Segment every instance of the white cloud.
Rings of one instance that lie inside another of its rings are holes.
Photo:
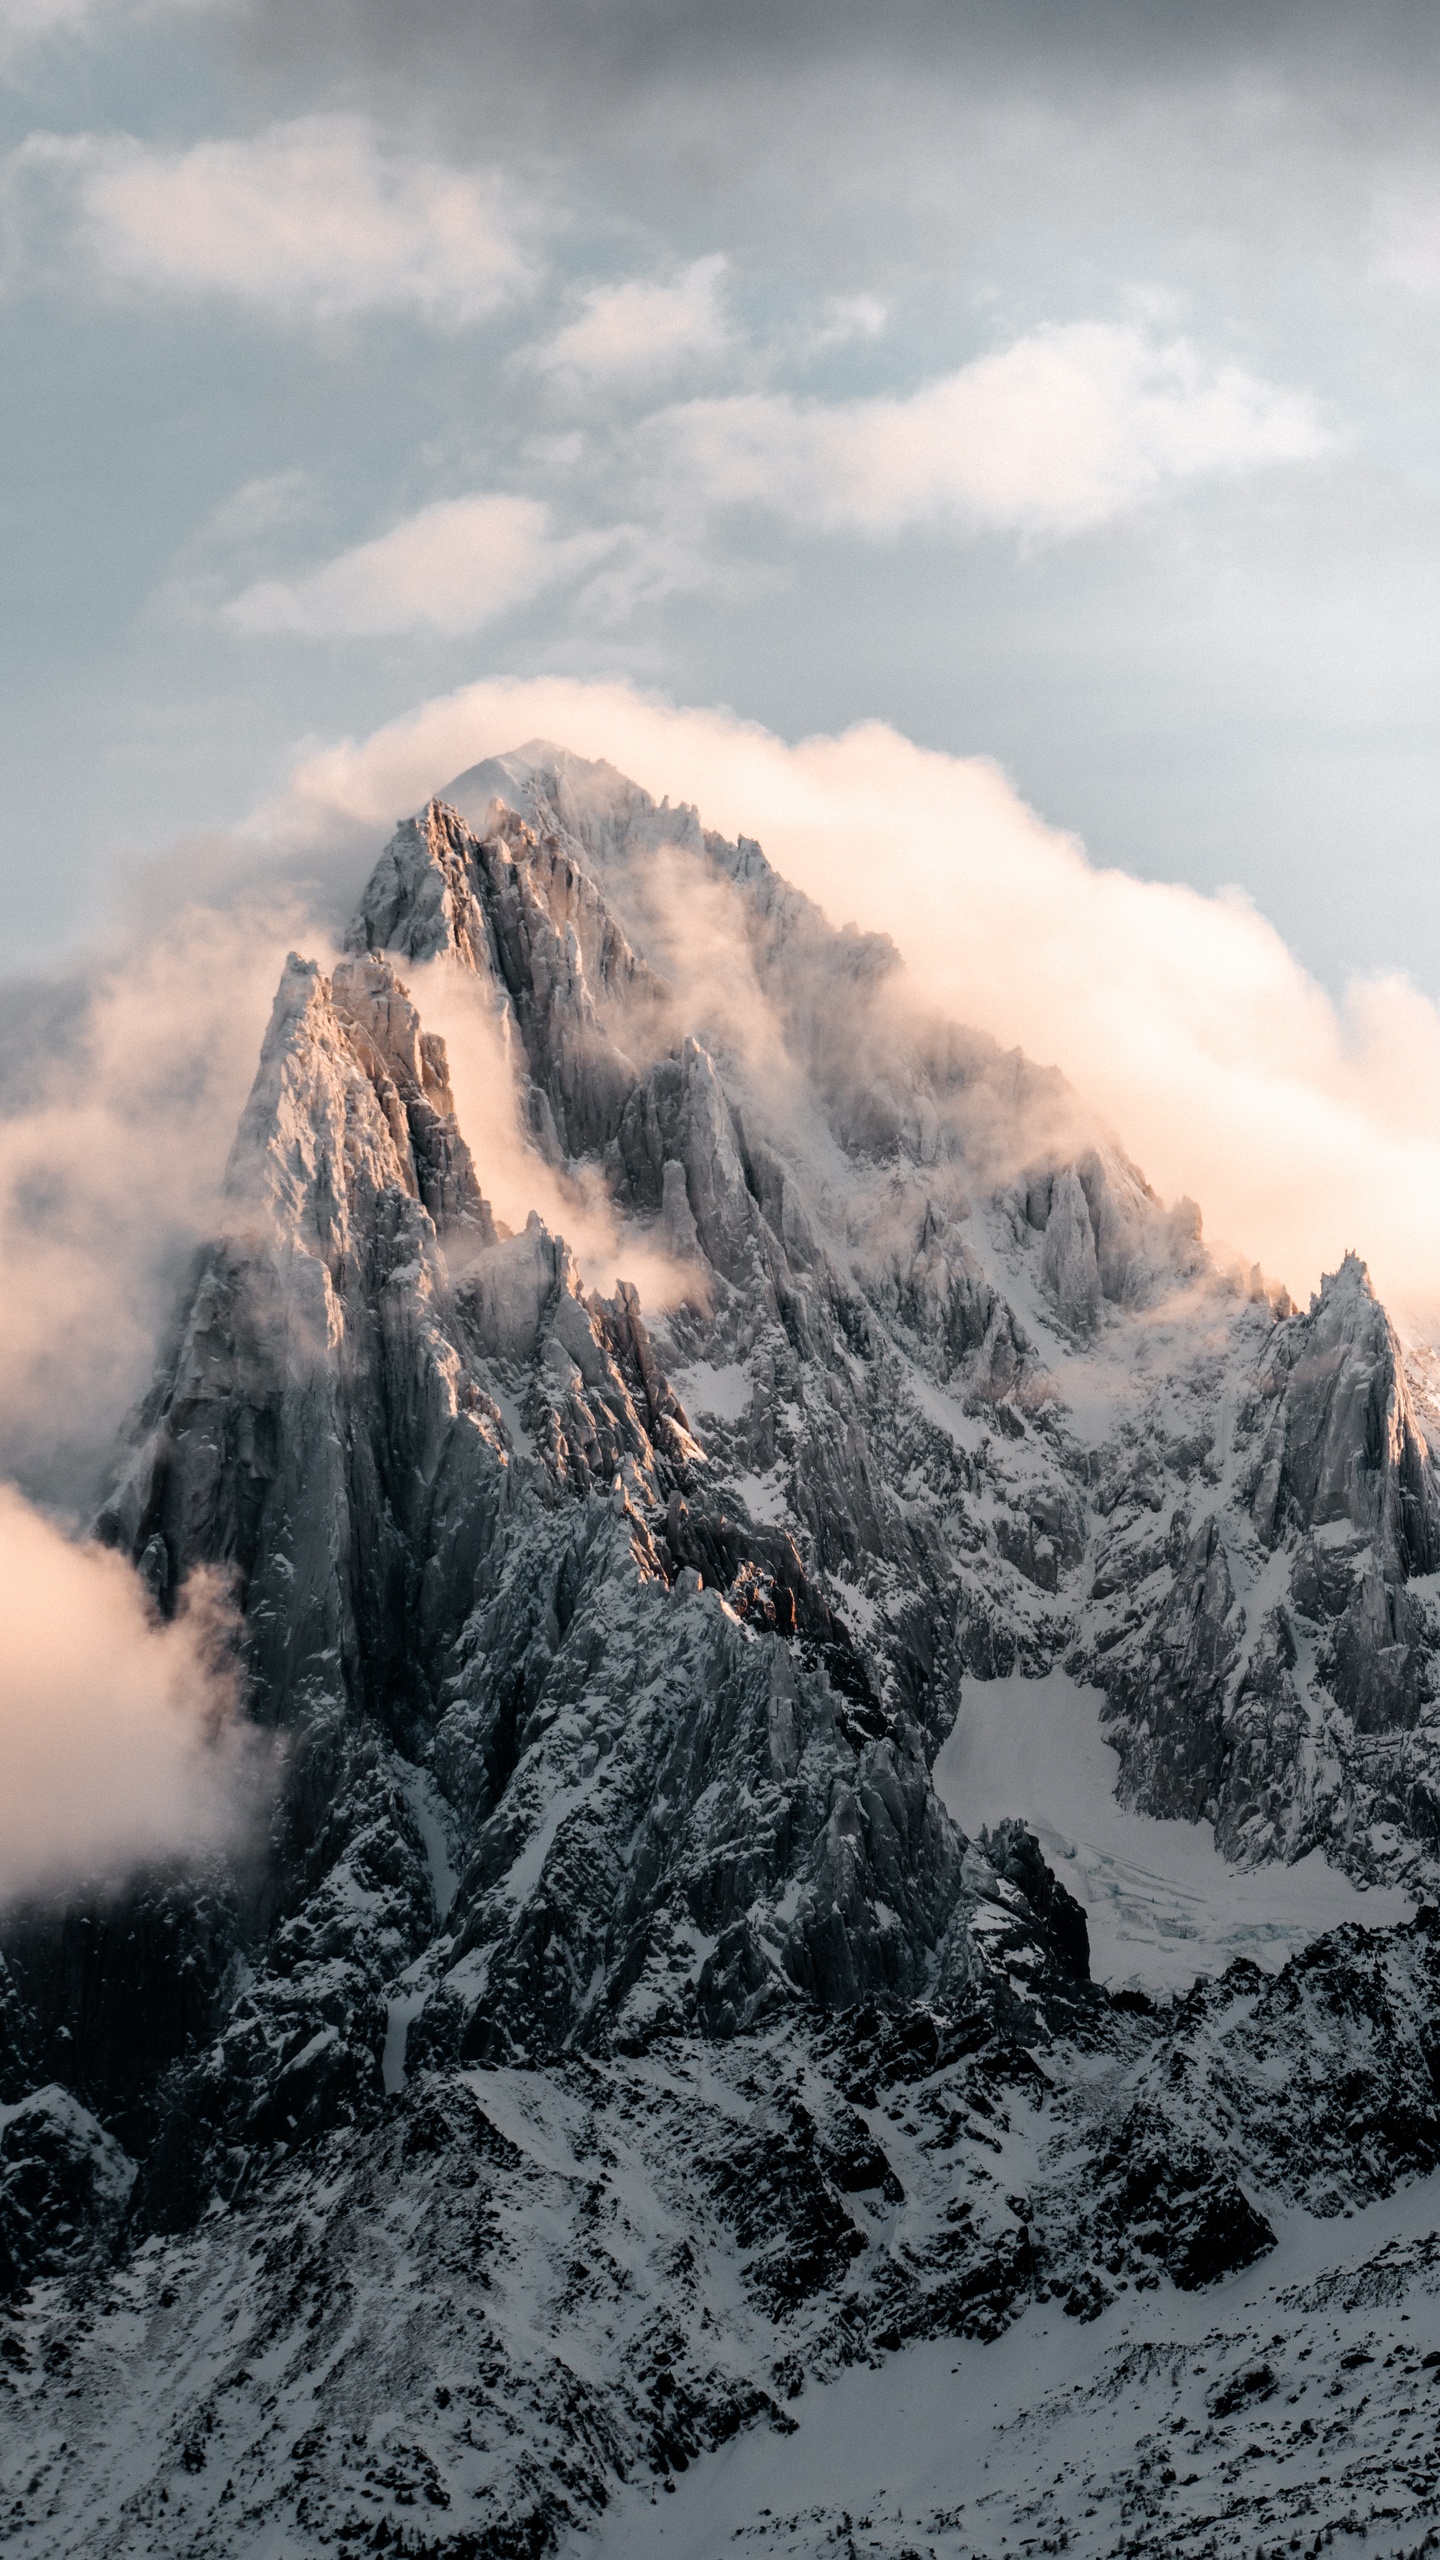
[[[765,392],[691,401],[662,412],[645,430],[670,486],[678,479],[705,503],[762,507],[800,526],[886,537],[927,521],[1065,535],[1102,522],[1143,503],[1167,483],[1314,457],[1326,449],[1326,434],[1310,397],[1265,383],[1232,364],[1210,364],[1184,339],[1160,343],[1130,325],[1079,324],[1044,329],[906,395],[824,402]]]
[[[1354,983],[1338,1007],[1248,902],[1096,868],[1079,843],[1028,810],[992,763],[929,752],[878,722],[792,745],[720,711],[675,709],[624,686],[559,679],[475,684],[355,743],[310,757],[264,826],[284,837],[383,827],[465,765],[538,734],[618,765],[656,794],[698,802],[707,825],[756,834],[780,869],[842,919],[894,934],[922,996],[1044,1062],[1056,1061],[1120,1135],[1164,1194],[1199,1198],[1208,1228],[1302,1292],[1355,1245],[1396,1307],[1432,1324],[1440,1306],[1440,1013],[1399,976]]]
[[[230,1722],[233,1683],[216,1664],[212,1627],[205,1614],[214,1597],[197,1576],[189,1613],[167,1626],[152,1618],[139,1580],[126,1562],[95,1547],[76,1545],[8,1485],[0,1482],[0,1603],[6,1634],[0,1658],[0,1899],[231,1841],[245,1821],[247,1795],[253,1802],[254,1743]]]
[[[875,296],[865,293],[831,296],[825,304],[822,317],[812,330],[807,343],[807,352],[817,354],[860,341],[873,341],[884,333],[889,315],[886,304]]]
[[[309,573],[252,584],[222,609],[233,628],[251,635],[286,633],[312,638],[382,636],[426,628],[454,637],[476,630],[547,587],[600,570],[587,591],[587,611],[611,621],[678,589],[718,588],[725,574],[702,539],[706,504],[762,504],[798,524],[883,536],[928,519],[1069,533],[1138,504],[1166,480],[1249,467],[1322,451],[1325,436],[1307,399],[1260,384],[1232,367],[1209,368],[1181,341],[1157,347],[1136,330],[1096,326],[1043,332],[907,397],[827,403],[766,394],[687,402],[660,412],[639,429],[636,452],[662,464],[649,489],[653,520],[557,538],[545,505],[522,495],[484,494],[437,503]],[[594,300],[589,314],[547,349],[546,359],[595,322],[592,362],[618,365],[636,358],[643,339],[635,309],[614,325]],[[662,290],[639,285],[616,289],[616,297]],[[868,305],[855,324],[870,327],[876,311]]]
[[[593,287],[584,294],[579,315],[532,354],[532,361],[546,371],[587,380],[652,377],[684,361],[716,356],[731,343],[731,329],[722,296],[729,261],[721,254],[698,259],[670,281],[642,278]]]
[[[32,135],[13,158],[18,174],[51,178],[71,199],[80,248],[97,269],[115,282],[188,297],[223,296],[288,320],[340,320],[366,311],[401,311],[442,329],[460,328],[482,319],[523,288],[529,273],[512,204],[495,176],[387,153],[364,117],[314,114],[273,127],[247,140],[206,140],[177,153],[162,153],[127,137]]]
[[[580,576],[607,554],[616,538],[610,532],[555,538],[548,509],[536,500],[505,494],[482,494],[437,503],[292,581],[264,580],[247,588],[224,608],[225,619],[247,637],[284,633],[312,639],[374,637],[428,629],[453,637],[474,631],[563,578]]]

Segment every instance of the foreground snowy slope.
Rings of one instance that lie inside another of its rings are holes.
[[[1035,2305],[992,2347],[940,2340],[853,2370],[800,2404],[794,2439],[756,2430],[695,2465],[669,2498],[649,2484],[622,2492],[602,2527],[563,2545],[567,2560],[703,2560],[722,2550],[793,2560],[853,2549],[859,2560],[901,2560],[915,2551],[947,2560],[1031,2549],[1105,2560],[1117,2552],[1167,2552],[1207,2560],[1237,2551],[1417,2554],[1433,2549],[1440,2464],[1435,2427],[1440,2368],[1440,2238],[1431,2181],[1358,2214],[1339,2233],[1295,2219],[1266,2263],[1194,2296],[1141,2297],[1082,2327]]]
[[[169,1612],[199,1565],[230,1578],[252,1711],[281,1738],[274,1821],[254,1855],[5,1919],[0,2150],[3,2417],[20,2479],[6,2532],[16,2551],[531,2553],[756,2426],[783,2446],[826,2377],[1041,2327],[1098,2376],[1138,2297],[1145,2338],[1191,2336],[1189,2299],[1293,2248],[1340,2266],[1361,2214],[1403,2194],[1418,2234],[1440,2149],[1435,1862],[1440,1503],[1427,1402],[1353,1257],[1302,1314],[1258,1274],[1216,1266],[1189,1203],[1167,1211],[1057,1078],[915,1009],[890,946],[832,926],[765,864],[600,767],[539,746],[461,776],[381,853],[339,960],[288,963],[232,1157],[224,1229],[200,1257],[100,1527]],[[1171,2509],[1139,2497],[1130,2549],[1165,2548]],[[514,1232],[486,1197],[502,1169],[523,1202]]]

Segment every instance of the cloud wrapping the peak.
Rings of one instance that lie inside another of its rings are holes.
[[[73,202],[76,243],[89,263],[112,282],[186,298],[221,297],[285,322],[329,322],[388,310],[449,331],[483,320],[522,291],[532,276],[512,201],[495,175],[388,152],[365,117],[314,113],[277,124],[247,139],[204,139],[179,152],[160,151],[126,136],[33,134],[13,158],[18,176],[48,177]]]
[[[1440,1013],[1399,975],[1354,983],[1340,1006],[1307,974],[1273,926],[1236,892],[1213,895],[1095,867],[1080,844],[1029,810],[993,762],[928,751],[878,721],[791,744],[724,711],[674,708],[621,683],[486,681],[429,704],[372,735],[308,757],[256,831],[274,845],[375,829],[476,760],[542,736],[618,766],[656,796],[697,803],[707,826],[757,836],[777,868],[842,921],[889,932],[902,950],[918,998],[1064,1071],[1169,1199],[1185,1193],[1200,1201],[1208,1230],[1301,1294],[1354,1245],[1399,1313],[1428,1327],[1440,1319]]]
[[[1208,1231],[1303,1294],[1354,1245],[1395,1311],[1430,1330],[1440,1316],[1440,1013],[1397,975],[1355,983],[1337,1006],[1249,902],[1096,868],[1079,843],[1029,810],[994,763],[929,751],[878,721],[792,743],[719,709],[679,709],[622,683],[550,679],[486,681],[433,701],[369,736],[306,754],[284,794],[204,861],[178,854],[149,903],[203,902],[106,946],[72,1029],[24,1037],[20,1088],[0,1120],[0,1266],[10,1317],[0,1357],[0,1459],[30,1486],[79,1500],[105,1438],[142,1385],[186,1244],[213,1229],[221,1173],[287,943],[324,956],[401,813],[480,759],[546,736],[610,764],[729,835],[756,834],[778,869],[843,921],[891,933],[904,956],[915,998],[1065,1071],[1085,1104],[1137,1158],[1163,1196],[1199,1199]],[[534,1205],[575,1238],[591,1277],[608,1281],[618,1241],[647,1292],[666,1289],[664,1272],[635,1270],[602,1197],[565,1201],[522,1142],[494,1024],[443,982],[415,989],[426,1021],[454,1040],[457,1092],[480,1175],[513,1225]],[[716,980],[716,929],[677,874],[674,944],[663,965],[680,982],[691,933],[706,1007],[734,995]]]
[[[663,467],[711,505],[760,507],[799,527],[886,537],[927,521],[1067,535],[1125,513],[1170,483],[1314,458],[1327,449],[1327,435],[1310,396],[1265,383],[1234,364],[1212,364],[1184,339],[1161,343],[1130,325],[1079,323],[1045,328],[904,395],[822,402],[780,393],[753,393],[679,403],[651,423],[649,437]]]

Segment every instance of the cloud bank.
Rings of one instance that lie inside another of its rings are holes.
[[[253,582],[221,609],[221,619],[240,634],[355,639],[426,630],[454,638],[477,630],[557,585],[598,572],[581,609],[611,622],[675,591],[724,588],[727,576],[712,538],[715,513],[737,508],[767,511],[795,531],[890,541],[926,523],[961,538],[989,530],[1055,540],[1074,536],[1140,507],[1166,484],[1316,458],[1328,444],[1314,401],[1204,359],[1184,341],[1157,346],[1134,328],[1079,325],[1043,330],[905,396],[827,402],[767,391],[671,404],[614,436],[610,454],[628,518],[560,537],[548,506],[533,495],[480,492],[436,502],[310,571]],[[640,278],[590,291],[581,316],[524,359],[588,395],[606,384],[638,387],[683,360],[699,361],[730,343],[720,292],[726,261],[703,258],[670,284]],[[868,303],[830,314],[841,336],[879,330],[884,312]]]
[[[1316,458],[1329,442],[1311,397],[1263,382],[1235,365],[1211,363],[1184,339],[1160,344],[1135,327],[1076,323],[1043,329],[907,394],[824,403],[775,392],[680,403],[653,421],[649,434],[669,476],[683,479],[708,505],[761,507],[800,527],[886,537],[930,521],[1058,536],[1080,532],[1141,504],[1168,483]]]
[[[1338,1003],[1304,970],[1273,927],[1237,892],[1213,896],[1096,867],[1076,840],[1042,821],[991,762],[930,752],[878,722],[792,744],[721,711],[676,709],[622,684],[550,680],[484,682],[432,703],[369,737],[309,756],[256,828],[257,843],[376,841],[395,815],[475,760],[540,735],[612,762],[660,797],[697,801],[708,826],[757,835],[778,867],[840,920],[893,934],[921,998],[1065,1071],[1168,1198],[1188,1193],[1201,1202],[1208,1230],[1302,1294],[1353,1245],[1398,1313],[1427,1328],[1440,1317],[1440,1013],[1398,974],[1354,982]]]
[[[232,1683],[216,1660],[213,1594],[192,1580],[190,1613],[168,1626],[152,1618],[139,1580],[126,1562],[97,1548],[76,1546],[7,1484],[0,1483],[0,1605],[6,1637],[0,1651],[0,1901],[88,1880],[116,1878],[135,1867],[235,1842],[253,1816],[257,1799],[254,1742],[233,1723]]]
[[[224,607],[224,619],[243,636],[291,635],[309,639],[378,637],[429,628],[451,637],[473,632],[564,578],[585,574],[612,549],[615,537],[608,531],[556,537],[548,507],[535,499],[495,492],[438,502],[294,580],[259,580]]]
[[[77,246],[88,264],[112,282],[188,298],[220,297],[286,322],[344,320],[363,313],[396,312],[448,331],[475,324],[515,297],[530,279],[530,265],[518,234],[514,201],[491,175],[388,152],[365,117],[312,113],[241,140],[208,139],[179,152],[163,152],[126,136],[33,134],[13,157],[16,174],[49,177],[72,207]]]

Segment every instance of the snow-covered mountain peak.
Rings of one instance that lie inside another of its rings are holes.
[[[247,1861],[14,1922],[0,1973],[0,2385],[44,2499],[9,2520],[18,2551],[227,2555],[329,2542],[447,2560],[541,2552],[593,2521],[623,2475],[656,2481],[757,2424],[786,2436],[828,2377],[1044,2315],[1078,2337],[1253,2271],[1305,2221],[1367,2210],[1440,2163],[1435,1917],[1397,1889],[1431,1885],[1440,1835],[1440,1506],[1425,1404],[1354,1256],[1305,1310],[1209,1253],[1194,1203],[1167,1206],[1059,1078],[916,1006],[892,946],[834,928],[744,837],[731,844],[603,766],[539,742],[463,774],[381,850],[337,964],[289,959],[230,1163],[224,1231],[200,1254],[100,1529],[170,1612],[199,1566],[229,1578],[250,1705],[286,1737],[274,1825]],[[505,1110],[465,1107],[466,1006],[515,1082]],[[500,1122],[523,1132],[506,1176],[513,1234],[485,1204]],[[426,1005],[456,1025],[454,1083]]]

